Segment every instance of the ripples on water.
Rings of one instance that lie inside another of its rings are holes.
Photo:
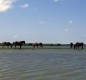
[[[85,50],[74,50],[76,51],[72,50],[27,50],[25,51],[21,50],[15,51],[16,50],[10,51],[12,50],[8,50],[4,51],[0,51],[0,80],[86,80],[86,57]]]

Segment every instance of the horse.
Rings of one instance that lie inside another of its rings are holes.
[[[36,47],[40,47],[38,46],[43,47],[43,44],[41,43],[37,43],[37,42],[33,44],[34,49]]]
[[[12,43],[8,42],[2,42],[2,48],[5,46],[7,46],[9,49],[9,45],[12,49]]]
[[[84,43],[82,41],[81,43],[78,42],[74,45],[74,49],[81,49],[79,48],[83,49]]]
[[[71,41],[70,46],[70,48],[73,48],[73,43]]]
[[[15,43],[14,41],[12,45],[14,45],[15,47],[16,50],[16,46],[21,46],[20,47],[21,50],[22,45],[25,44],[25,41],[15,41]]]

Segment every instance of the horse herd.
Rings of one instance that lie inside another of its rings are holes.
[[[24,46],[25,42],[26,41],[16,41],[12,43],[8,42],[2,42],[2,48],[5,46],[9,47],[9,45],[12,49],[12,45],[13,47],[14,45],[16,50],[16,46],[20,46],[20,50],[23,44]]]
[[[71,43],[70,44],[70,48],[79,49],[83,49],[84,43],[82,42],[76,42],[75,44]]]
[[[15,50],[18,45],[20,48],[20,50],[22,46],[25,45],[25,41],[16,41],[12,43],[8,42],[2,42],[1,45],[2,43],[2,47],[3,49],[5,45],[6,46],[9,48],[9,45],[12,49],[12,46],[15,46]],[[37,43],[33,43],[33,47],[34,49],[37,45],[37,48],[39,46],[43,47],[43,45],[44,44],[40,43],[35,42]]]
[[[6,46],[9,48],[10,46],[12,49],[13,45],[15,48],[15,50],[18,45],[20,48],[20,50],[22,46],[25,45],[25,41],[16,41],[12,43],[8,42],[2,42],[1,44],[3,49],[5,45]],[[79,43],[81,42],[76,42],[74,45],[71,41],[70,46],[70,48],[79,49],[83,49],[84,43],[83,42]],[[33,48],[37,47],[41,46],[39,47],[43,47],[43,43],[36,43],[38,42],[32,44]]]

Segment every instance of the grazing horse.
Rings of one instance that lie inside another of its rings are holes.
[[[82,41],[81,43],[77,42],[74,46],[74,49],[79,49],[79,48],[83,49],[84,43]]]
[[[37,42],[33,44],[34,49],[36,45],[37,48],[38,46],[43,47],[43,44],[41,43],[37,43]]]
[[[15,41],[15,43],[14,41],[12,45],[14,45],[15,47],[16,50],[16,46],[21,46],[20,47],[21,50],[22,45],[25,44],[25,41]]]
[[[9,48],[9,45],[12,49],[12,44],[9,42],[3,42],[2,45],[2,49],[5,45],[6,46]]]

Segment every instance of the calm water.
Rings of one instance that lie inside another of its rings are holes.
[[[65,49],[37,49],[33,50],[29,49],[31,50],[1,50],[0,53],[0,80],[86,80],[86,50],[81,50]]]

